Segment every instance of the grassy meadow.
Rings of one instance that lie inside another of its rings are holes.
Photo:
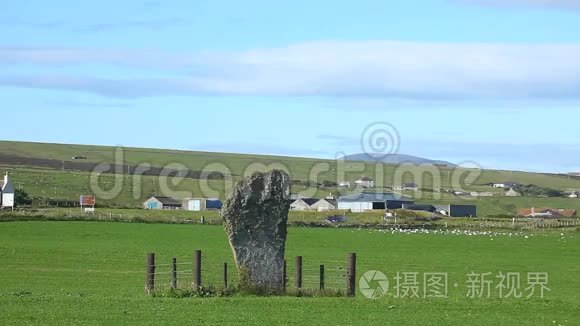
[[[188,264],[196,248],[204,251],[204,283],[219,283],[221,263],[231,261],[231,253],[222,226],[72,222],[8,222],[0,224],[0,325],[119,324],[281,324],[466,325],[578,325],[580,321],[580,233],[571,231],[536,233],[511,237],[506,235],[475,236],[430,234],[398,234],[369,230],[290,228],[286,257],[304,256],[306,285],[315,286],[314,271],[320,262],[337,267],[342,265],[348,252],[357,252],[359,275],[369,270],[380,270],[387,274],[393,286],[395,272],[448,273],[450,287],[447,299],[399,299],[389,296],[376,300],[365,299],[359,292],[356,298],[316,298],[235,296],[227,298],[153,298],[144,294],[145,254],[156,251],[159,264],[169,263],[172,256],[184,263],[181,284],[186,286],[192,281],[186,270],[192,270]],[[471,272],[485,273],[512,272],[548,272],[550,277],[549,289],[544,299],[499,299],[495,291],[489,299],[467,299],[466,275]],[[334,275],[336,286],[340,286],[340,275]],[[162,274],[157,280],[168,283]]]

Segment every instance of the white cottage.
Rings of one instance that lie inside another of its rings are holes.
[[[0,181],[0,203],[2,208],[13,208],[15,205],[15,189],[13,184],[9,178],[8,173],[6,173],[4,177],[3,181]]]
[[[336,210],[337,208],[337,203],[336,199],[332,199],[329,198],[325,199],[321,199],[311,206],[311,209],[314,210],[321,212],[324,211]]]
[[[375,187],[375,183],[374,180],[368,177],[362,176],[364,177],[362,177],[354,182],[357,187],[368,188],[373,188]]]

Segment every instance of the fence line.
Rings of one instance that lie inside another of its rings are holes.
[[[197,289],[206,284],[210,285],[220,285],[227,288],[233,284],[230,280],[230,270],[227,262],[222,263],[220,268],[214,265],[209,268],[202,263],[205,257],[200,250],[195,250],[192,263],[179,263],[176,258],[172,258],[172,264],[158,264],[155,253],[148,254],[146,264],[146,280],[145,289],[147,293],[151,294],[160,289],[176,289],[183,285]],[[345,289],[348,296],[355,296],[356,282],[356,253],[350,253],[345,261],[318,260],[314,261],[305,261],[309,268],[304,268],[305,262],[302,256],[295,257],[293,274],[288,273],[288,261],[284,261],[281,284],[283,291],[287,290],[289,280],[293,281],[294,288],[299,291],[308,289],[312,286],[317,289],[324,290],[328,288]],[[343,265],[339,266],[326,267],[325,262]],[[178,266],[191,266],[186,270],[179,270]],[[317,268],[309,267],[316,263]],[[213,282],[218,284],[211,284]]]

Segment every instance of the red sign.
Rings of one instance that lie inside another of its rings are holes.
[[[94,206],[96,202],[95,197],[94,195],[84,195],[80,196],[80,202],[82,206]]]

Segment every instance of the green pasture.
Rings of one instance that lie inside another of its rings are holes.
[[[122,324],[146,325],[221,324],[320,324],[401,325],[578,325],[580,321],[580,246],[579,233],[574,231],[529,233],[527,237],[502,235],[475,236],[428,234],[394,234],[370,230],[290,228],[286,257],[290,260],[297,255],[304,256],[307,286],[315,286],[315,270],[320,263],[336,268],[346,264],[347,253],[357,251],[359,276],[368,270],[379,270],[387,274],[392,284],[396,272],[447,273],[449,278],[449,297],[437,299],[395,298],[391,295],[375,300],[366,299],[359,293],[356,298],[313,298],[236,296],[228,298],[189,298],[183,299],[151,298],[144,293],[145,257],[148,252],[156,252],[159,264],[166,264],[175,256],[181,264],[180,283],[187,287],[191,281],[189,264],[194,250],[203,249],[204,283],[219,285],[221,264],[231,261],[231,253],[222,226],[71,222],[0,222],[0,325]],[[549,272],[549,290],[544,297],[500,299],[494,290],[490,298],[467,299],[467,275],[473,272],[481,273],[518,272],[524,277],[529,272]],[[340,286],[341,272],[329,272],[336,286]],[[162,274],[158,279],[161,284],[169,282]]]

